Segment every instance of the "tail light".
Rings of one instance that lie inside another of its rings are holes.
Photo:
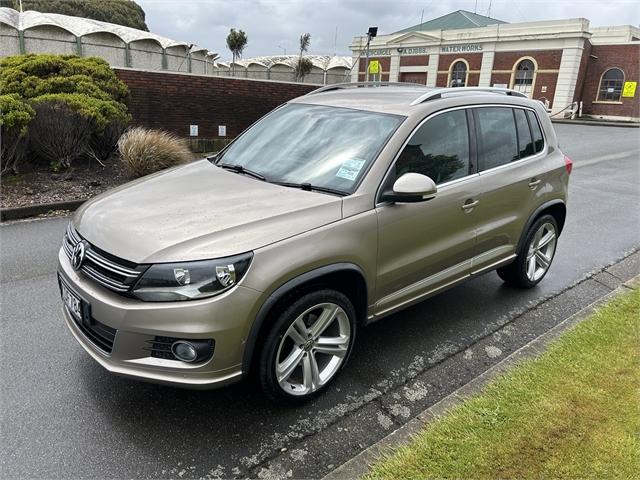
[[[565,167],[568,174],[571,174],[573,166],[573,163],[571,159],[566,155],[564,155],[564,157]]]

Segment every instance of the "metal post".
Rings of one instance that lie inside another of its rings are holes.
[[[82,41],[80,36],[76,36],[76,47],[77,55],[80,57],[84,56],[83,55],[83,50]]]
[[[369,50],[371,37],[370,34],[367,34],[368,40],[367,39],[366,53],[365,74],[365,81],[369,82]]]

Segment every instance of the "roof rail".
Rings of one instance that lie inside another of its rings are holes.
[[[364,87],[376,87],[397,86],[401,86],[419,88],[427,88],[425,85],[407,82],[390,82],[370,81],[368,82],[351,82],[337,83],[323,86],[310,92],[305,95],[310,95],[334,90]]]
[[[442,98],[443,94],[454,93],[470,93],[481,92],[502,94],[521,97],[528,98],[526,94],[515,90],[496,87],[450,87],[448,88],[440,88],[434,89],[422,95],[413,101],[410,105],[414,106],[430,100]]]

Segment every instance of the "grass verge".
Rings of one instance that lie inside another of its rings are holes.
[[[617,297],[552,344],[545,353],[536,359],[525,361],[491,384],[480,394],[454,408],[445,416],[431,424],[408,445],[400,448],[375,464],[366,479],[472,478],[477,479],[514,478],[618,478],[623,479],[640,478],[640,405],[639,398],[640,376],[640,289]]]

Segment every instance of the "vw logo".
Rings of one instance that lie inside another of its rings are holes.
[[[71,260],[72,267],[77,271],[81,268],[85,258],[86,252],[87,247],[86,242],[82,241],[75,245],[72,255]]]

